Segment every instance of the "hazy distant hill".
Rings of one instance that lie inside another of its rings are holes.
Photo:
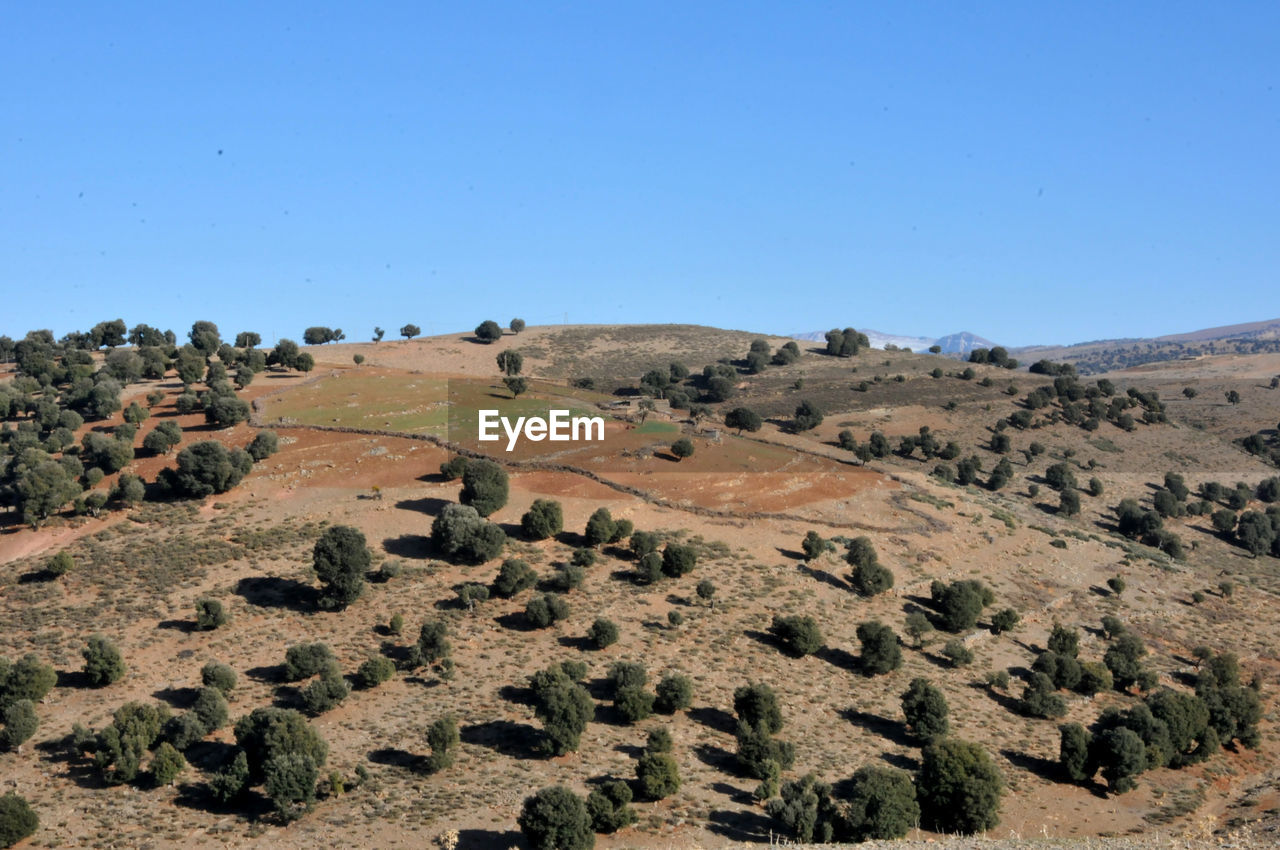
[[[1263,321],[1211,328],[1153,338],[1137,338],[1098,340],[1070,345],[1048,346],[1032,346],[1009,350],[1025,364],[1041,359],[1072,362],[1082,374],[1093,374],[1156,362],[1218,354],[1254,354],[1280,351],[1280,318]]]
[[[909,348],[917,352],[922,352],[934,345],[941,345],[943,353],[958,354],[966,354],[978,347],[990,347],[995,344],[970,332],[958,332],[940,338],[920,337],[885,333],[866,328],[858,330],[867,336],[873,348],[883,349],[891,345],[900,348]],[[826,331],[817,331],[792,334],[793,338],[804,340],[824,341]]]

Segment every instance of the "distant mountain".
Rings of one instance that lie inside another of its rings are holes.
[[[941,346],[943,353],[966,355],[975,348],[992,347],[995,343],[969,332],[954,333],[940,338],[918,337],[883,333],[872,329],[857,329],[867,336],[872,348],[883,349],[890,345],[899,348],[909,348],[916,352],[923,352],[935,344]],[[792,338],[810,341],[825,341],[826,330],[791,334]]]
[[[1152,338],[1105,339],[1068,345],[1043,345],[1011,349],[1010,353],[1026,364],[1041,359],[1073,363],[1081,374],[1093,374],[1134,367],[1149,363],[1220,354],[1253,354],[1280,351],[1280,318],[1262,321],[1210,328],[1201,330]]]

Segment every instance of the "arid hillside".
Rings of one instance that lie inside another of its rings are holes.
[[[1275,698],[1280,672],[1280,563],[1270,545],[1248,548],[1278,510],[1267,482],[1279,475],[1280,354],[1206,356],[1084,377],[1049,376],[921,354],[866,349],[835,357],[819,341],[783,355],[784,339],[739,332],[689,326],[533,327],[488,345],[467,335],[307,347],[312,369],[269,367],[236,391],[253,418],[225,427],[208,411],[218,392],[190,402],[176,370],[124,384],[119,409],[69,430],[127,441],[131,457],[88,487],[104,494],[98,511],[74,500],[33,524],[11,509],[0,533],[0,655],[51,665],[57,678],[35,703],[37,731],[0,755],[0,774],[40,817],[30,846],[522,846],[521,807],[538,790],[562,784],[582,798],[618,779],[628,784],[635,822],[595,836],[597,848],[725,847],[805,837],[794,785],[810,774],[830,786],[808,802],[817,829],[857,830],[858,769],[887,767],[923,789],[941,740],[975,743],[1001,780],[989,838],[1127,840],[1114,846],[1265,846],[1280,802]],[[307,790],[263,781],[285,768],[256,764],[243,793],[219,800],[219,789],[247,738],[236,722],[265,707],[298,710],[327,747]],[[238,450],[268,430],[279,442],[231,487],[200,497],[161,485],[183,450],[208,439]],[[604,419],[604,440],[565,444],[525,440],[513,451],[476,439],[477,409],[530,416],[560,407]],[[500,542],[450,552],[443,520],[466,495],[459,458],[494,460],[508,487],[487,518]],[[346,526],[360,532],[370,557],[358,595],[338,605],[316,570],[316,545]],[[113,723],[113,713],[132,701],[181,717],[208,709],[201,668],[215,661],[235,671],[223,721],[180,736],[177,721]],[[920,678],[945,698],[948,731],[936,741],[907,723],[902,696]],[[774,690],[781,720],[767,737],[743,732],[735,692],[756,682]],[[666,730],[679,782],[655,794],[639,774],[653,730]],[[556,755],[548,705],[587,694],[580,739]],[[120,648],[125,674],[94,687],[82,653],[94,634]],[[1078,724],[1091,743],[1088,776],[1074,778],[1061,756],[1061,724]],[[324,663],[290,676],[288,649],[317,641],[330,649]],[[154,753],[178,741],[186,767],[156,788]],[[944,831],[925,796],[906,834],[927,843]],[[167,454],[143,446],[160,422],[175,422],[182,438]],[[563,527],[541,536],[527,516],[557,502]],[[48,445],[36,412],[11,411],[9,446],[24,423]],[[130,751],[121,730],[145,738],[135,776],[123,778]],[[201,629],[197,604],[218,601],[228,621]],[[132,400],[149,413],[134,433],[117,431]],[[1139,750],[1127,763],[1101,742],[1133,737]],[[1172,693],[1188,715],[1174,725],[1161,718]],[[130,475],[145,483],[145,498],[121,497]],[[0,383],[14,388],[24,380],[9,363]],[[517,559],[534,573],[511,587]],[[518,369],[499,369],[502,354],[520,354]],[[73,564],[61,575],[50,563],[63,552]],[[456,742],[439,732],[446,717],[456,722]],[[592,518],[607,508],[611,534]]]

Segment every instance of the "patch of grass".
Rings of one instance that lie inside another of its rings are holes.
[[[995,508],[991,511],[990,516],[1003,522],[1009,530],[1015,530],[1018,526],[1016,518],[1008,512],[998,508]]]
[[[928,504],[939,509],[947,509],[954,508],[954,503],[936,496],[930,493],[918,491],[913,491],[908,494],[908,498],[920,502]]]
[[[1123,449],[1118,446],[1108,438],[1104,437],[1091,437],[1087,439],[1088,443],[1101,451],[1111,453],[1122,453]]]

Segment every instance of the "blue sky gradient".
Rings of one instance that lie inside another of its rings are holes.
[[[4,14],[0,58],[6,84],[0,94],[0,334],[50,326],[58,335],[114,317],[185,331],[195,319],[296,339],[308,324],[341,326],[353,340],[412,321],[431,334],[471,329],[484,318],[545,323],[687,322],[780,333],[849,325],[929,337],[967,329],[1009,345],[1151,335],[1280,316],[1280,79],[1280,5],[1261,3],[913,3],[903,4],[659,3],[120,4],[10,4]]]

